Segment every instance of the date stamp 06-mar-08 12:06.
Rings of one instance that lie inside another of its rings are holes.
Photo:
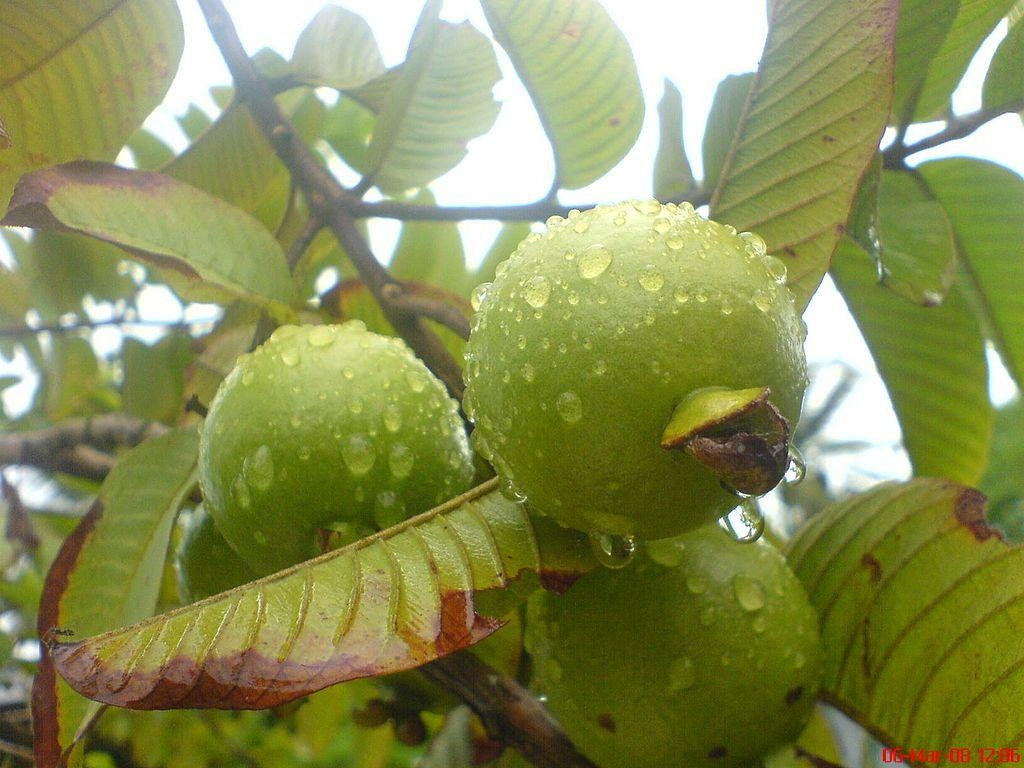
[[[943,763],[1000,765],[1021,763],[1024,752],[1020,749],[1011,747],[953,747],[945,750],[923,749],[915,749],[899,747],[884,747],[881,752],[881,762],[887,764],[906,763],[910,764],[927,765]]]

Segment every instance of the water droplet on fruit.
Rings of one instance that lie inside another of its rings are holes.
[[[393,476],[400,479],[408,476],[413,468],[415,456],[412,450],[407,446],[401,443],[397,443],[389,450],[389,464],[390,470]]]
[[[749,232],[743,232],[738,235],[744,241],[747,252],[754,256],[763,257],[767,252],[766,244],[762,238],[756,234]]]
[[[659,269],[654,264],[648,264],[641,269],[638,275],[638,281],[643,289],[650,292],[657,292],[664,286],[664,277]]]
[[[284,349],[281,354],[281,359],[284,365],[289,367],[293,367],[297,365],[299,361],[299,355],[298,351],[295,347],[289,346]]]
[[[578,395],[570,390],[562,393],[556,398],[555,407],[560,416],[565,422],[570,424],[578,422],[582,416],[582,404]]]
[[[385,407],[383,413],[383,422],[385,427],[388,431],[393,433],[398,432],[401,427],[402,422],[400,408],[394,403],[388,403]]]
[[[349,436],[342,448],[342,458],[351,473],[357,476],[365,475],[372,468],[376,458],[372,442],[364,435],[356,433]]]
[[[252,499],[250,490],[244,478],[240,474],[232,484],[232,494],[239,506],[243,509],[248,509],[252,504]]]
[[[674,297],[677,302],[681,304],[687,303],[690,299],[690,295],[685,289],[681,288],[677,288],[674,293]]]
[[[793,661],[793,665],[795,669],[801,669],[805,665],[806,661],[804,654],[801,652],[797,652],[794,656]]]
[[[551,285],[547,278],[541,275],[535,275],[527,280],[523,288],[523,296],[526,302],[535,309],[541,309],[546,305],[551,291]]]
[[[613,219],[613,223],[617,226],[623,226],[626,222],[626,216],[624,212],[619,212]]]
[[[678,250],[682,248],[684,244],[684,239],[677,235],[670,235],[666,238],[665,242],[668,247],[673,250]]]
[[[273,482],[274,476],[274,469],[272,455],[269,446],[263,444],[250,456],[243,461],[243,474],[249,484],[259,491],[263,492],[269,489]]]
[[[565,220],[561,216],[557,215],[552,215],[547,218],[545,222],[546,226],[550,228],[559,224]]]
[[[791,445],[789,449],[790,460],[782,482],[789,486],[794,486],[802,482],[806,475],[806,463],[801,453],[796,447]]]
[[[492,284],[489,282],[485,282],[476,286],[473,290],[470,299],[473,310],[477,311],[486,299]]]
[[[694,594],[702,594],[708,589],[708,581],[704,576],[697,574],[689,574],[686,579],[686,586],[689,591]]]
[[[411,391],[415,393],[420,393],[425,389],[427,382],[425,378],[419,373],[412,371],[408,371],[406,374],[406,381]]]
[[[573,225],[573,230],[578,234],[583,234],[589,230],[590,226],[590,222],[586,219],[582,218],[578,218]]]
[[[651,216],[655,216],[662,211],[663,207],[660,202],[653,200],[648,200],[646,201],[634,201],[633,204],[634,209],[641,213]]]
[[[737,543],[752,543],[757,541],[763,533],[765,528],[765,521],[755,498],[744,498],[740,505],[718,521],[720,525]]]
[[[765,604],[765,591],[763,585],[757,580],[743,574],[736,574],[733,578],[733,589],[740,607],[749,612],[760,610]]]
[[[702,626],[709,626],[714,623],[717,612],[714,607],[706,607],[700,612],[699,619]]]
[[[669,688],[670,692],[678,692],[686,690],[692,687],[696,681],[696,674],[693,662],[689,657],[683,656],[673,661],[670,666],[669,673]]]
[[[354,397],[349,401],[348,406],[349,411],[353,414],[358,414],[362,412],[364,408],[364,404],[362,399],[358,397]]]
[[[665,234],[671,227],[671,223],[667,217],[662,216],[658,216],[653,223],[652,228],[659,234]]]
[[[512,501],[519,503],[525,502],[527,498],[515,484],[513,480],[507,476],[502,476],[499,480],[499,490],[504,497]]]
[[[760,616],[755,617],[751,623],[753,630],[757,633],[762,633],[766,630],[767,622],[763,615],[758,615]]]
[[[580,255],[577,264],[577,269],[581,277],[588,280],[595,279],[605,272],[612,260],[611,253],[604,245],[594,244],[585,249]]]
[[[302,446],[297,450],[297,455],[299,459],[304,461],[309,459],[311,455],[311,448],[308,446]]]
[[[592,550],[595,557],[602,566],[613,569],[625,568],[632,560],[636,551],[636,545],[634,537],[597,532],[592,532],[589,537]]]
[[[533,365],[529,363],[524,363],[521,368],[520,372],[523,378],[528,382],[532,382],[535,377],[535,370]]]
[[[243,385],[247,386],[251,384],[254,379],[254,373],[250,370],[245,370],[241,377],[241,381]]]
[[[785,284],[787,279],[787,268],[784,262],[773,256],[768,256],[766,261],[769,274],[777,285]]]
[[[756,308],[763,313],[767,312],[771,309],[772,301],[772,297],[769,292],[763,289],[759,289],[754,293],[753,302]]]
[[[667,568],[671,568],[679,566],[683,562],[685,546],[676,540],[668,539],[652,542],[648,542],[646,550],[649,557],[652,561]]]
[[[309,345],[315,348],[322,348],[331,344],[335,339],[335,334],[331,327],[321,325],[311,329],[308,336],[308,341]]]
[[[602,375],[607,372],[608,367],[606,361],[603,359],[597,359],[592,366],[592,370],[595,375]]]
[[[293,414],[290,418],[289,422],[293,428],[298,428],[302,423],[301,417],[297,414]]]
[[[405,503],[393,490],[383,490],[378,493],[375,499],[374,510],[374,520],[379,528],[387,528],[397,524],[405,519],[406,515]]]

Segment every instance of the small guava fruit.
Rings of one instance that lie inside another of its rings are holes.
[[[220,532],[245,563],[262,576],[320,554],[326,530],[385,528],[461,493],[470,486],[474,472],[471,452],[456,404],[441,383],[401,340],[369,332],[360,321],[336,325],[285,326],[277,329],[265,344],[241,358],[217,390],[201,433],[199,455],[200,482],[205,500]]]
[[[797,738],[809,717],[822,670],[823,655],[816,615],[802,587],[777,549],[765,542],[738,544],[714,524],[674,538],[641,545],[632,563],[623,570],[601,569],[584,577],[563,597],[544,592],[531,597],[527,613],[526,646],[534,662],[535,687],[578,748],[602,768],[630,767],[661,768],[749,765],[755,758]]]
[[[179,595],[183,603],[192,603],[257,579],[257,574],[247,566],[229,545],[216,527],[213,518],[201,504],[189,516],[174,554],[174,568]]]
[[[804,328],[785,283],[786,269],[759,237],[704,219],[690,206],[647,201],[609,205],[548,220],[547,232],[530,234],[497,270],[495,280],[475,291],[476,316],[467,349],[465,411],[475,421],[474,445],[493,465],[511,493],[526,499],[532,508],[581,531],[655,539],[679,534],[722,516],[738,504],[721,469],[746,448],[721,429],[709,445],[690,442],[688,451],[660,445],[672,415],[687,399],[706,391],[766,391],[765,405],[788,426],[796,424],[807,379],[803,348]],[[789,428],[775,431],[788,439]]]

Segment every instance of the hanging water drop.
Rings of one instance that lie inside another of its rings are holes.
[[[634,537],[596,532],[592,532],[589,536],[591,547],[595,557],[601,565],[607,568],[617,569],[626,567],[632,560],[636,551],[636,543]]]
[[[806,463],[800,451],[795,446],[791,445],[789,449],[789,463],[782,481],[789,486],[794,486],[802,482],[806,475]]]
[[[485,282],[476,286],[473,290],[470,299],[473,310],[477,311],[483,303],[487,296],[491,286],[491,282]]]
[[[726,516],[719,520],[720,526],[738,543],[754,543],[763,535],[765,528],[765,521],[755,498],[751,497],[745,499]]]

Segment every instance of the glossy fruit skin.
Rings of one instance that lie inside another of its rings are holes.
[[[802,587],[777,550],[767,543],[738,544],[713,525],[641,548],[632,564],[621,571],[602,569],[583,578],[565,595],[538,594],[529,601],[525,647],[533,656],[536,689],[547,696],[547,705],[579,749],[602,768],[641,766],[652,768],[747,766],[757,757],[797,738],[810,715],[822,669],[823,654],[816,615]]]
[[[174,555],[174,568],[179,595],[183,603],[192,603],[257,579],[257,574],[245,564],[229,545],[216,527],[213,518],[201,504],[193,511],[186,524]]]
[[[455,403],[438,380],[401,340],[369,332],[360,321],[351,321],[340,325],[280,327],[262,347],[240,358],[213,398],[200,438],[199,469],[204,499],[225,539],[247,565],[262,576],[320,554],[323,530],[340,526],[358,529],[385,528],[459,494],[470,486],[474,472],[468,440]]]
[[[475,420],[474,446],[534,509],[580,530],[656,539],[676,535],[722,516],[738,503],[712,472],[681,451],[660,448],[660,437],[675,407],[693,391],[707,387],[771,387],[771,400],[794,427],[807,381],[803,347],[804,329],[785,283],[783,263],[765,253],[763,240],[701,218],[691,207],[647,201],[609,205],[549,221],[547,232],[531,234],[499,269],[491,286],[477,290],[478,309],[467,349],[465,410]]]

